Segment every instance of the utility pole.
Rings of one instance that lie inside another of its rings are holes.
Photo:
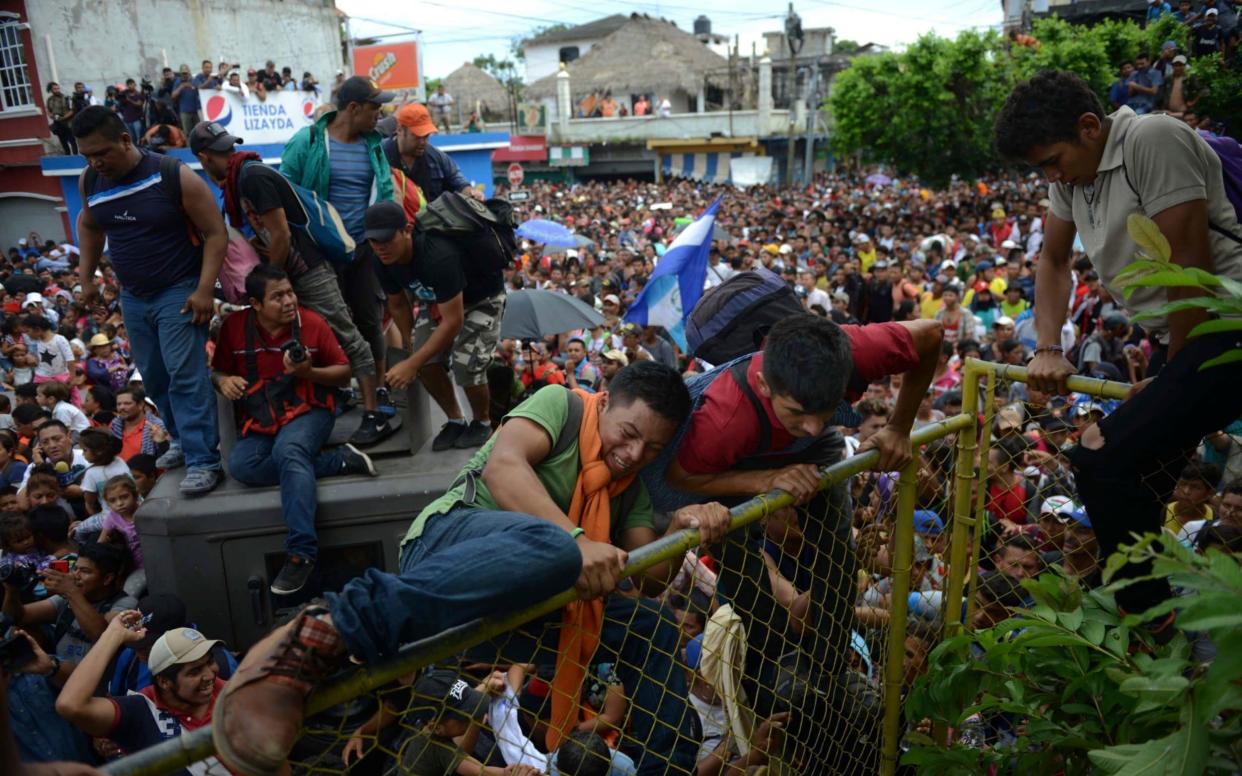
[[[818,114],[820,75],[817,61],[812,67],[807,86],[807,122],[805,143],[803,180],[804,184],[808,184],[813,180],[814,142]]]
[[[786,168],[787,185],[794,184],[794,164],[796,133],[795,115],[797,72],[797,57],[803,47],[804,37],[800,17],[794,10],[794,4],[790,1],[785,19],[785,39],[789,54],[789,86],[787,92],[789,99],[788,110],[789,121],[788,128]]]

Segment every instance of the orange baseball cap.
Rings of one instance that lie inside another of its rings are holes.
[[[397,120],[399,124],[407,128],[414,134],[421,137],[438,132],[426,106],[419,103],[404,105],[397,113]]]

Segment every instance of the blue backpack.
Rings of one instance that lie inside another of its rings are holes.
[[[290,180],[282,175],[281,179],[290,187],[300,207],[302,218],[287,218],[289,227],[306,235],[332,264],[338,266],[346,266],[353,262],[356,243],[348,232],[338,212],[331,203],[321,198],[317,193]],[[239,187],[241,177],[253,161],[242,166],[239,176]]]

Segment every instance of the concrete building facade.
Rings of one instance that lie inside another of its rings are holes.
[[[307,70],[326,86],[343,63],[339,15],[333,0],[131,0],[101,3],[84,0],[0,0],[0,40],[3,86],[0,90],[0,247],[6,249],[33,229],[46,239],[63,239],[72,233],[58,183],[42,175],[39,162],[45,152],[61,153],[59,142],[51,137],[44,107],[48,83],[58,81],[67,94],[75,81],[83,81],[101,101],[106,87],[131,77],[157,80],[163,67],[187,64],[197,73],[202,59],[225,60],[258,69],[270,58],[280,67],[290,66],[298,78]]]

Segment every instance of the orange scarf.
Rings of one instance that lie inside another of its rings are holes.
[[[582,685],[602,632],[604,604],[601,598],[589,601],[576,601],[563,608],[556,667],[551,689],[552,707],[551,722],[547,735],[548,752],[555,750],[562,738],[572,732],[578,723]],[[574,490],[568,515],[573,524],[584,529],[585,536],[592,541],[609,543],[611,532],[610,500],[619,495],[632,483],[635,474],[615,482],[602,456],[602,441],[599,434],[599,416],[603,394],[589,394],[578,388],[576,393],[583,399],[584,407],[578,440],[581,469]]]

